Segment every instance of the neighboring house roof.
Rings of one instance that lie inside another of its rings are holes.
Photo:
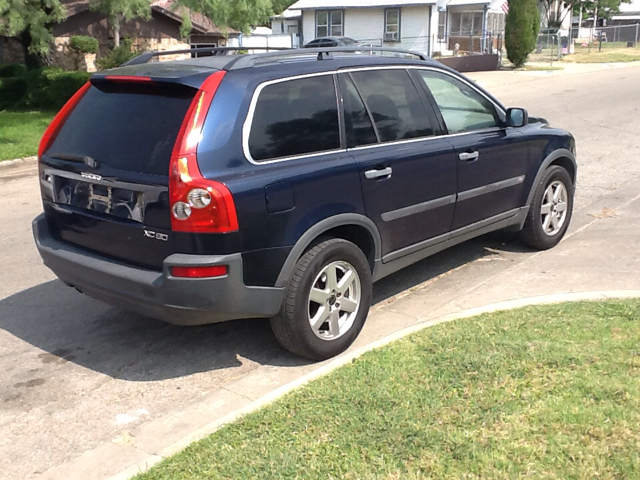
[[[158,0],[151,3],[151,8],[155,11],[175,20],[181,22],[185,12],[189,12],[194,32],[201,34],[213,34],[222,35],[226,33],[232,35],[241,33],[233,29],[228,29],[224,32],[218,27],[207,17],[201,13],[195,12],[181,6],[175,6],[175,0]],[[61,0],[61,2],[66,8],[68,18],[90,9],[90,0]]]
[[[281,13],[277,15],[272,16],[271,18],[288,19],[292,19],[300,17],[302,13],[301,10],[300,10],[288,8]]]
[[[640,20],[640,0],[636,0],[629,3],[621,3],[619,7],[619,13],[612,16],[612,20]]]
[[[192,11],[186,7],[180,6],[176,6],[175,0],[157,0],[151,4],[152,9],[164,14],[169,17],[179,21],[181,21],[185,12],[189,13],[194,31],[195,29],[198,33],[209,34],[239,34],[239,31],[229,28],[225,32],[214,24],[210,19],[201,13]]]
[[[358,8],[387,7],[394,6],[411,6],[432,5],[436,4],[436,0],[299,0],[291,6],[291,9],[305,10],[310,9],[335,9]]]

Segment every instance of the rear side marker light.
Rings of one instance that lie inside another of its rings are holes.
[[[221,265],[217,266],[198,266],[194,267],[180,266],[175,266],[171,267],[171,275],[175,277],[186,278],[208,278],[225,276],[228,272],[228,267],[225,265]]]

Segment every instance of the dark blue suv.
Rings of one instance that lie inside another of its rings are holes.
[[[276,338],[288,350],[313,359],[325,359],[346,350],[362,328],[370,306],[372,282],[461,241],[498,229],[519,230],[525,243],[542,250],[557,245],[569,226],[576,176],[574,137],[519,108],[505,109],[494,97],[463,76],[433,60],[408,52],[330,48],[237,55],[226,54],[180,61],[142,63],[148,56],[124,67],[96,74],[63,108],[43,136],[39,149],[41,190],[45,212],[33,221],[34,237],[43,260],[63,282],[99,300],[172,323],[191,325],[254,317],[269,317]]]

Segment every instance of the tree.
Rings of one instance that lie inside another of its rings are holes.
[[[199,12],[211,19],[214,24],[223,30],[227,28],[232,28],[247,33],[252,26],[265,24],[271,15],[277,12],[276,8],[284,10],[284,8],[294,2],[286,0],[178,0],[179,4],[188,8],[193,11]],[[183,19],[183,26],[182,33],[185,34],[190,30],[190,19],[187,17]]]
[[[59,0],[0,0],[0,34],[17,39],[24,49],[25,61],[28,67],[39,67],[43,58],[49,54],[53,38],[50,28],[52,24],[62,22],[66,17],[66,10]]]
[[[573,5],[573,9],[576,15],[579,13],[580,6],[582,6],[583,12],[583,18],[594,18],[596,13],[598,18],[602,18],[611,19],[611,16],[619,12],[620,6],[623,3],[631,3],[632,0],[588,0],[577,2]]]
[[[92,9],[100,11],[107,14],[109,23],[114,35],[114,43],[116,47],[120,46],[120,31],[121,25],[124,21],[128,21],[139,17],[147,20],[151,18],[151,5],[149,0],[90,0]]]
[[[540,16],[536,0],[509,0],[509,11],[506,18],[505,33],[505,45],[507,52],[507,56],[516,68],[523,66],[526,61],[528,56],[535,47],[540,24]]]
[[[570,0],[566,1],[558,0],[539,0],[542,7],[543,13],[545,17],[546,23],[549,28],[560,28],[567,16],[571,14],[575,5],[580,3],[580,0]]]

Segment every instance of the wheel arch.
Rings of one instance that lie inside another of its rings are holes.
[[[321,239],[330,237],[339,238],[350,241],[360,248],[366,256],[373,273],[375,263],[381,256],[381,239],[378,230],[373,221],[364,215],[356,214],[339,214],[320,221],[305,232],[294,245],[285,262],[276,281],[276,287],[282,287],[286,285],[298,261],[307,250]]]
[[[569,149],[557,149],[552,152],[543,160],[533,181],[527,199],[526,206],[530,206],[536,190],[543,177],[545,172],[550,166],[557,165],[567,170],[572,180],[573,185],[575,188],[577,177],[577,165],[574,154]]]

